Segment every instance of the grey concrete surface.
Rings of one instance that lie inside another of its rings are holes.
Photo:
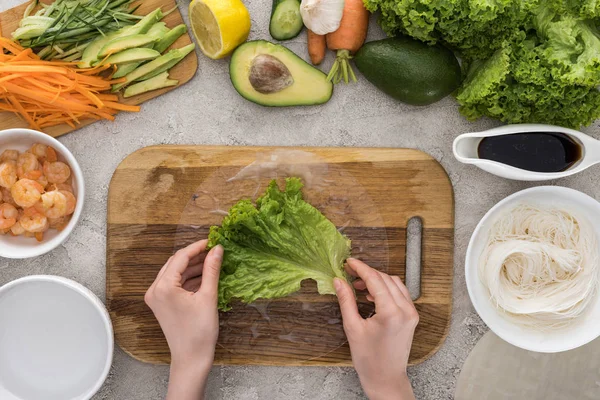
[[[438,400],[452,399],[456,381],[463,363],[469,352],[487,329],[473,309],[465,287],[463,262],[469,238],[478,221],[491,206],[508,195],[532,185],[504,180],[472,167],[460,164],[452,157],[451,144],[457,134],[494,127],[498,122],[484,119],[471,124],[459,115],[455,100],[448,98],[429,107],[414,107],[397,102],[380,92],[361,76],[357,84],[336,87],[333,97],[326,105],[303,108],[264,108],[242,99],[230,84],[227,59],[214,62],[198,52],[199,68],[192,81],[177,90],[144,104],[140,114],[120,114],[115,123],[100,122],[65,136],[60,139],[77,157],[85,175],[87,186],[86,204],[82,220],[69,240],[50,254],[34,259],[19,261],[0,259],[0,285],[20,277],[33,274],[55,274],[73,279],[85,285],[103,299],[105,295],[106,202],[110,177],[120,161],[133,151],[146,146],[160,144],[404,147],[420,149],[434,156],[447,170],[454,185],[456,202],[455,266],[453,318],[449,335],[440,351],[425,363],[408,369],[418,399]],[[206,398],[243,400],[264,399],[298,400],[303,399],[365,399],[353,368],[214,367],[210,375]],[[152,400],[165,398],[169,367],[142,364],[116,348],[110,377],[94,399]],[[271,2],[266,0],[245,0],[252,18],[251,39],[269,39],[268,25]],[[597,168],[592,168],[574,177],[550,183],[574,188],[600,199]],[[285,44],[306,60],[305,33]],[[372,18],[368,40],[380,38],[383,34]],[[1,0],[0,11],[19,4],[23,0]],[[584,131],[600,138],[600,122]],[[176,0],[186,19],[189,0]],[[328,69],[334,59],[330,54],[321,68]]]

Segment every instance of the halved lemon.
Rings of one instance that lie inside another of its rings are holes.
[[[233,51],[236,47],[245,42],[249,34],[251,24],[249,12],[244,5],[241,0],[193,0],[189,7],[189,14],[192,30],[197,40],[202,51],[205,55],[213,59],[223,58]]]

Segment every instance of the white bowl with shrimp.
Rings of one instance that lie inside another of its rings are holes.
[[[70,167],[71,173],[70,183],[73,188],[73,193],[77,200],[75,209],[68,224],[60,231],[53,229],[44,232],[42,241],[38,242],[35,238],[20,236],[13,236],[9,234],[0,235],[0,257],[19,259],[35,257],[48,253],[63,243],[71,233],[80,219],[84,204],[85,190],[83,174],[80,167],[72,153],[56,139],[44,133],[27,129],[9,129],[0,131],[0,155],[6,150],[16,150],[20,152],[25,152],[37,143],[50,146],[56,151],[59,160],[65,163]],[[3,199],[0,204],[4,203]]]

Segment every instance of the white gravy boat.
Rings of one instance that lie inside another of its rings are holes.
[[[474,165],[492,174],[508,179],[524,181],[539,181],[556,179],[573,175],[586,169],[591,166],[600,162],[600,141],[578,131],[557,126],[540,124],[516,124],[503,126],[482,132],[468,133],[458,136],[453,143],[453,152],[456,159],[462,163]],[[581,158],[565,171],[548,173],[528,171],[495,161],[478,158],[478,146],[482,139],[487,137],[532,132],[561,133],[569,136],[581,146]]]

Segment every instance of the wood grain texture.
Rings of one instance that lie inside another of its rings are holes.
[[[119,93],[120,101],[127,104],[138,105],[177,88],[192,79],[198,67],[198,62],[195,51],[188,56],[169,71],[171,79],[179,80],[179,86],[166,88],[145,93],[125,99]],[[18,25],[29,2],[27,2],[19,6],[0,13],[0,31],[3,37],[10,38],[13,31],[17,29]],[[139,6],[136,14],[145,15],[159,7],[164,11],[170,10],[177,6],[175,0],[140,0],[132,3]],[[7,112],[0,112],[0,130],[14,128],[28,128],[28,124],[15,114]],[[84,126],[91,124],[96,120],[81,120],[81,124],[73,128],[65,124],[46,128],[42,131],[56,138]],[[184,23],[181,13],[177,9],[162,20],[170,28]],[[188,34],[183,34],[170,48],[180,48],[193,42]],[[52,0],[41,0],[51,4]]]
[[[276,176],[282,186],[284,176],[300,176],[305,181],[304,197],[322,212],[352,240],[352,254],[378,269],[405,277],[406,225],[413,216],[421,217],[423,225],[421,280],[421,296],[415,301],[420,317],[410,358],[411,364],[420,363],[435,353],[446,337],[450,322],[452,292],[454,207],[452,186],[443,168],[427,154],[411,149],[229,147],[221,146],[156,146],[139,150],[128,157],[119,165],[110,184],[108,206],[107,261],[107,304],[114,326],[117,343],[129,354],[143,362],[168,363],[170,359],[168,347],[159,326],[152,313],[144,303],[143,296],[163,264],[175,250],[206,236],[211,225],[220,223],[223,212],[241,198],[254,198],[264,191],[270,179]],[[220,315],[221,326],[215,364],[304,365],[352,365],[335,296],[319,296],[313,281],[305,281],[297,294],[281,299],[259,301],[251,305],[235,304],[233,310]],[[368,317],[375,310],[360,293],[358,298],[361,314]]]

